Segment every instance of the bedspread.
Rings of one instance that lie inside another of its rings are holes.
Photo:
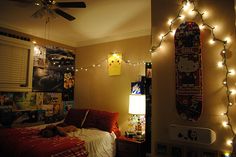
[[[45,138],[40,136],[38,133],[39,133],[39,129],[29,128],[11,128],[7,129],[0,129],[0,156],[3,157],[87,157],[88,155],[84,145],[84,141],[80,140],[79,138],[71,137],[63,137],[57,136],[49,138]]]

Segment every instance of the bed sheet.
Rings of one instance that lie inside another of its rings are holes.
[[[88,153],[89,153],[88,157],[115,157],[116,151],[116,145],[115,141],[116,137],[115,133],[111,133],[97,129],[98,128],[77,128],[79,129],[75,132],[67,133],[69,137],[77,137],[84,141],[85,141],[85,147]],[[47,125],[42,125],[31,127],[32,128],[38,128],[42,129],[46,126],[52,124],[45,124]],[[51,123],[54,125],[64,122],[62,121],[55,123]]]
[[[116,136],[113,132],[111,133],[94,128],[87,129],[85,128],[81,128],[83,129],[79,129],[75,132],[68,133],[69,136],[72,137],[77,137],[84,141],[85,141],[85,147],[88,152],[89,152],[89,156],[87,157],[115,157],[116,151],[116,147],[115,142]]]

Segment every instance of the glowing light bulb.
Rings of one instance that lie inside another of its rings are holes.
[[[180,20],[184,20],[185,18],[185,16],[183,15],[181,15],[179,16]]]
[[[74,70],[77,72],[78,72],[78,69]]]
[[[38,43],[36,41],[32,41],[33,45],[34,44]]]
[[[220,61],[217,63],[218,68],[222,68],[224,64],[222,63],[224,62]]]
[[[201,24],[199,28],[201,29],[199,30],[203,30],[205,27],[205,26],[203,23],[202,26]]]
[[[225,37],[225,39],[224,39],[227,43],[231,43],[231,38],[229,37]]]
[[[233,140],[227,140],[226,143],[228,146],[231,146],[233,142],[231,141]]]
[[[190,2],[186,2],[183,7],[183,11],[184,9],[185,11],[189,9],[190,7]]]
[[[169,18],[167,22],[168,25],[171,25],[173,20],[172,18]]]
[[[215,41],[212,39],[210,39],[209,42],[209,44],[213,45],[214,43],[215,45]]]
[[[100,63],[99,65],[98,63],[97,67],[101,67]]]
[[[231,89],[230,92],[230,94],[235,95],[236,94],[236,90],[235,89]]]
[[[223,127],[227,127],[228,126],[228,122],[224,121],[222,123]]]
[[[96,67],[96,65],[94,64],[91,66]]]
[[[219,115],[224,116],[227,114],[224,112],[223,112]]]
[[[234,104],[231,102],[229,102],[229,106],[232,106]]]
[[[162,32],[159,36],[160,40],[161,39],[165,36],[164,35]]]
[[[224,86],[228,84],[227,83],[226,81],[223,81],[223,84]]]
[[[209,12],[207,11],[203,11],[202,15],[204,16],[204,18],[210,17],[209,16]]]
[[[174,37],[176,30],[172,30],[171,33],[172,37],[173,35]]]
[[[214,31],[217,31],[218,29],[218,25],[216,25],[213,27]]]
[[[193,10],[190,10],[188,13],[188,15],[193,16],[197,13]]]
[[[85,71],[88,71],[88,69],[85,69]]]
[[[235,75],[235,70],[233,69],[231,69],[227,72],[229,72],[229,75]]]

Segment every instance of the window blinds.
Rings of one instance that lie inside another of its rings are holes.
[[[17,84],[20,86],[26,86],[27,84],[28,63],[29,57],[29,49],[17,47],[10,45],[8,45],[0,44],[0,68],[1,66],[0,75],[0,84]]]
[[[29,41],[26,45],[22,44],[22,41],[19,41],[15,42],[16,38],[13,43],[12,40],[6,41],[4,41],[0,40],[0,91],[23,91],[20,89],[25,88],[31,88],[31,84],[32,79],[29,78],[33,76],[28,74],[32,74],[31,69],[32,71],[31,64],[31,45],[29,45]]]

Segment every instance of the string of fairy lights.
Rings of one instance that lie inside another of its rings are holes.
[[[159,35],[160,40],[159,41],[156,45],[152,46],[150,50],[148,50],[152,53],[156,53],[160,49],[165,38],[171,34],[175,35],[174,24],[179,20],[183,21],[185,19],[186,15],[193,16],[199,16],[200,18],[200,30],[205,29],[209,29],[211,32],[211,37],[208,43],[212,45],[218,42],[221,46],[220,54],[222,59],[222,60],[217,63],[218,67],[224,69],[225,71],[225,76],[223,80],[222,84],[225,88],[226,92],[226,105],[227,107],[226,112],[220,115],[226,116],[227,120],[222,122],[222,124],[225,128],[229,128],[231,132],[232,136],[232,138],[226,139],[226,143],[227,145],[232,147],[233,142],[236,137],[236,134],[233,128],[232,121],[229,114],[232,105],[233,105],[232,97],[235,93],[236,95],[236,90],[230,88],[229,80],[229,76],[234,75],[235,75],[235,70],[233,69],[229,69],[229,66],[227,60],[228,46],[231,41],[232,40],[228,37],[222,40],[215,35],[215,31],[217,27],[218,26],[213,26],[207,23],[204,18],[207,16],[207,12],[200,12],[195,3],[194,0],[183,0],[181,8],[180,8],[176,17],[168,20],[168,31]],[[231,152],[226,152],[224,153],[225,157],[226,157],[230,156]]]
[[[90,71],[94,69],[95,68],[99,68],[103,66],[103,65],[107,65],[108,64],[108,60],[109,59],[106,58],[102,59],[96,63],[95,63],[88,65],[83,66],[79,66],[76,68],[76,72],[81,71]],[[124,63],[128,65],[128,66],[135,67],[142,65],[144,65],[148,63],[151,64],[150,61],[140,61],[138,62],[127,59],[121,58],[123,64]],[[114,53],[111,54],[113,55],[117,56],[115,55],[119,53],[114,52]]]
[[[103,66],[108,64],[108,59],[106,58],[104,58],[99,61],[95,63],[88,65],[81,66],[75,67],[67,67],[66,71],[67,70],[71,70],[76,72],[83,71],[88,72],[86,71],[91,71],[92,69],[99,68]],[[46,47],[37,45],[38,44],[34,41],[33,40],[34,46],[34,56],[39,58],[43,56],[46,56]],[[141,66],[139,65],[151,64],[150,61],[141,61],[137,62],[127,59],[125,59],[121,57],[121,61],[129,66],[134,67]],[[116,56],[119,57],[119,52],[114,52],[113,51],[112,56]],[[56,49],[60,49],[57,47],[51,46],[47,46],[47,48]],[[61,64],[57,64],[58,68],[62,68]],[[60,48],[61,49],[69,52],[69,50]],[[55,61],[54,63],[56,63]]]

